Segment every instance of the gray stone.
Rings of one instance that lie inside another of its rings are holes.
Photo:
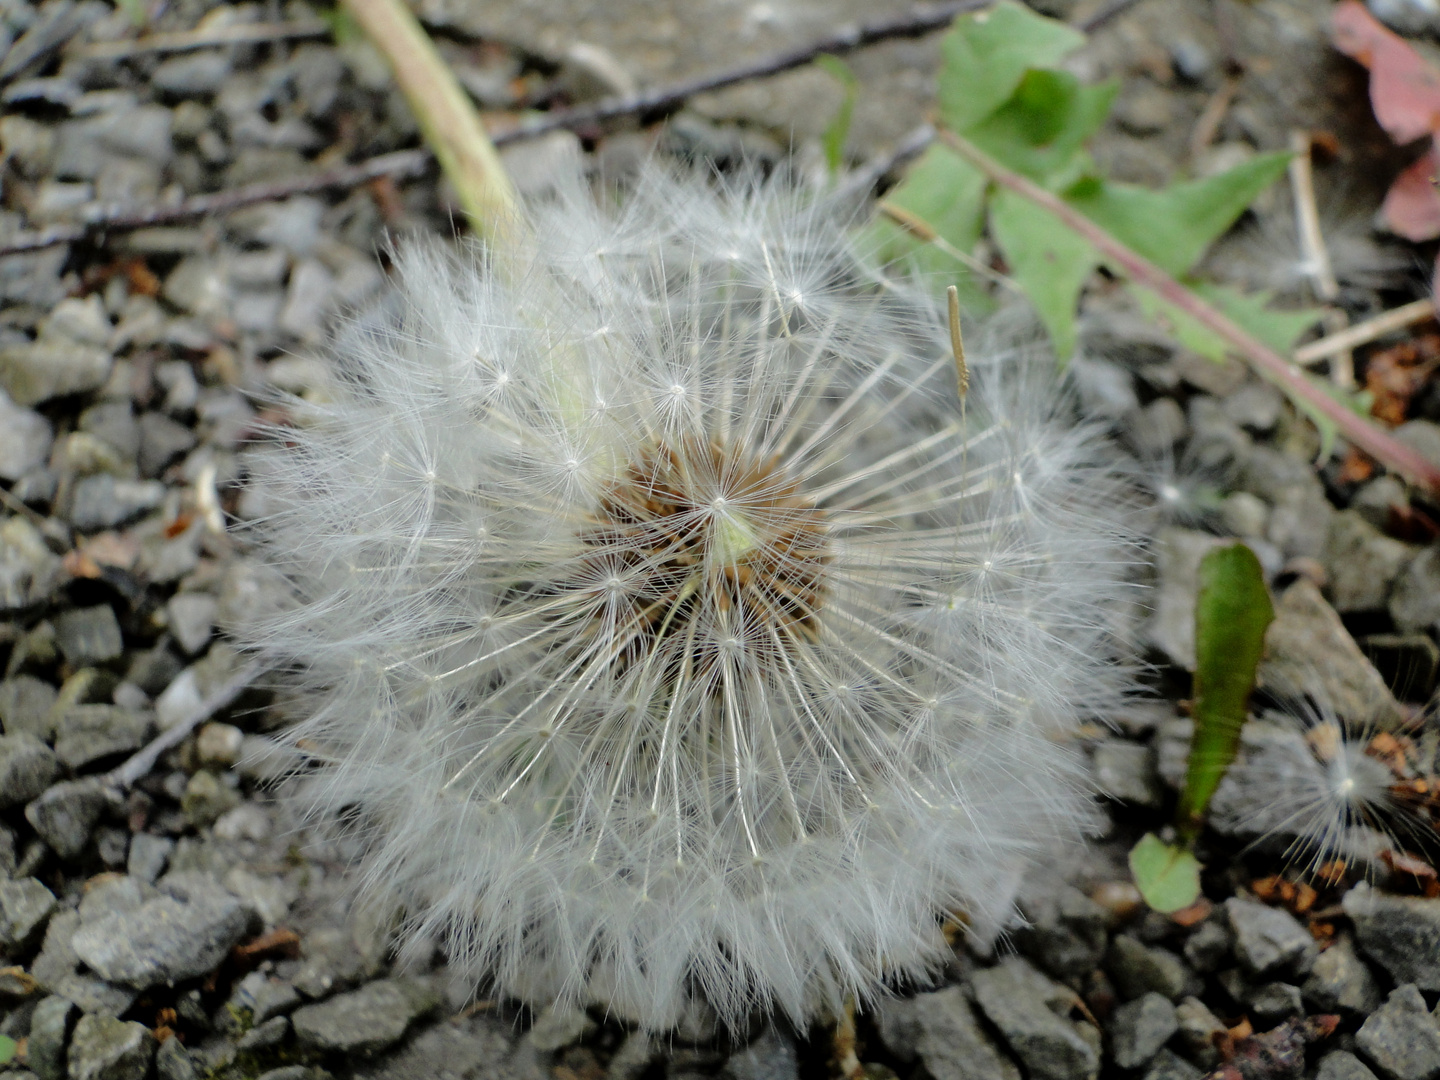
[[[1019,957],[1008,957],[996,967],[973,972],[971,981],[978,1005],[1025,1067],[1031,1080],[1088,1080],[1099,1074],[1099,1055],[1096,1048],[1079,1034],[1075,1025],[1057,1015],[1051,1008],[1051,1001],[1074,993],[1055,984]]]
[[[1326,541],[1324,560],[1332,603],[1338,612],[1381,611],[1385,609],[1395,581],[1415,553],[1410,546],[1386,536],[1370,524],[1356,511],[1348,510],[1336,514],[1331,520]]]
[[[1323,556],[1330,520],[1336,512],[1321,490],[1307,487],[1290,491],[1273,503],[1265,537],[1282,551],[1285,558],[1305,557],[1319,559]]]
[[[79,417],[79,429],[100,439],[114,449],[119,458],[127,462],[133,462],[140,448],[140,429],[129,401],[105,401],[85,409]]]
[[[1395,476],[1385,474],[1365,484],[1351,499],[1350,508],[1358,513],[1375,528],[1383,530],[1389,527],[1396,511],[1409,507],[1409,497],[1405,487]]]
[[[62,858],[72,858],[82,851],[107,800],[105,792],[97,782],[87,779],[54,784],[25,808],[25,816],[41,837]]]
[[[1267,1030],[1284,1020],[1305,1013],[1301,989],[1289,983],[1275,981],[1264,983],[1250,989],[1246,1001],[1251,1019],[1258,1030]]]
[[[1202,1070],[1169,1050],[1162,1048],[1144,1075],[1143,1080],[1201,1080]]]
[[[22,733],[0,736],[0,808],[31,801],[44,791],[54,779],[60,765],[55,754],[37,735]]]
[[[1369,1017],[1356,1033],[1356,1045],[1369,1061],[1389,1080],[1433,1080],[1440,1075],[1440,1023],[1430,1013],[1418,988],[1413,983],[1406,983],[1393,990],[1384,1005]]]
[[[1163,793],[1154,762],[1154,754],[1149,746],[1118,739],[1108,739],[1094,748],[1092,759],[1092,772],[1094,783],[1101,793],[1114,799],[1149,807],[1158,807],[1163,799]]]
[[[231,65],[227,50],[206,50],[176,56],[159,64],[150,75],[150,84],[154,89],[176,97],[194,97],[207,96],[219,90],[230,73]]]
[[[1188,434],[1188,424],[1184,413],[1174,398],[1168,396],[1159,398],[1127,416],[1122,424],[1122,429],[1135,450],[1146,457],[1156,457],[1170,452],[1178,441]]]
[[[17,880],[0,880],[0,951],[11,958],[25,952],[38,941],[47,921],[58,906],[55,896],[39,881],[31,876]]]
[[[629,1033],[611,1058],[608,1067],[609,1080],[640,1080],[651,1064],[661,1054],[661,1048],[647,1032],[637,1030]],[[725,1070],[732,1080],[766,1080],[765,1072],[760,1072],[773,1062],[784,1067],[768,1049],[760,1049],[754,1061],[742,1060],[732,1073],[731,1065],[741,1054],[733,1055]],[[789,1076],[777,1076],[774,1080],[790,1080]],[[763,1041],[769,1034],[767,1030],[757,1042]],[[745,1070],[753,1065],[757,1071],[752,1073]],[[783,1040],[783,1036],[776,1032],[776,1037]]]
[[[1015,941],[1021,952],[1053,977],[1064,979],[1084,975],[1094,970],[1104,953],[1108,937],[1107,930],[1108,912],[1080,891],[1069,886],[1040,889],[1037,896],[1024,898],[1021,904],[1030,924],[1015,931]]]
[[[1113,1060],[1121,1067],[1128,1069],[1139,1068],[1151,1060],[1169,1038],[1179,1030],[1176,1007],[1166,998],[1154,992],[1149,992],[1141,997],[1119,1006],[1111,1016],[1109,1023]]]
[[[179,423],[162,413],[152,411],[143,413],[139,419],[140,441],[138,456],[139,469],[143,476],[156,477],[173,461],[196,446],[196,436],[193,428]]]
[[[166,605],[170,631],[176,641],[186,653],[193,656],[198,653],[209,643],[214,625],[218,603],[215,597],[204,592],[177,593]]]
[[[1191,670],[1195,664],[1194,628],[1199,566],[1205,554],[1227,542],[1210,534],[1178,528],[1164,528],[1156,539],[1157,586],[1151,601],[1153,614],[1145,630],[1147,642],[1162,653],[1176,666]]]
[[[132,158],[159,166],[167,164],[173,153],[171,138],[172,115],[170,110],[158,105],[142,105],[129,108],[118,108],[61,124],[56,135],[55,174],[63,179],[93,180],[100,176],[107,162],[114,157]]]
[[[1255,433],[1266,433],[1274,428],[1279,418],[1283,405],[1283,397],[1277,388],[1266,382],[1250,381],[1222,401],[1222,408],[1227,417],[1239,426]]]
[[[83,1013],[95,1016],[117,1018],[131,1008],[137,997],[137,993],[124,987],[117,987],[97,977],[78,972],[73,972],[62,976],[54,982],[53,989],[59,995],[74,1002]]]
[[[79,1015],[78,1009],[72,1002],[56,996],[50,996],[39,1002],[31,1018],[27,1047],[27,1065],[40,1080],[65,1080],[65,1051],[73,1027]]]
[[[119,479],[106,473],[84,477],[75,485],[69,518],[74,527],[83,531],[93,531],[114,528],[130,522],[157,508],[163,503],[167,490],[164,484],[153,480],[133,480]]]
[[[876,1021],[881,1038],[891,1053],[905,1063],[920,1058],[927,1074],[935,1080],[1020,1080],[1020,1070],[993,1042],[981,1025],[962,987],[952,986],[940,991],[916,995],[913,999],[885,1001],[877,1010]]]
[[[729,1058],[722,1070],[722,1075],[730,1080],[799,1080],[799,1064],[796,1046],[791,1038],[771,1026],[746,1047]],[[611,1075],[613,1080],[615,1071],[612,1060]]]
[[[61,577],[61,560],[49,550],[41,533],[24,517],[14,516],[0,523],[0,608],[10,611],[23,611],[47,599]]]
[[[173,839],[143,832],[134,834],[131,840],[127,857],[127,872],[131,877],[147,882],[153,883],[163,871],[176,843]]]
[[[207,769],[200,769],[190,777],[181,800],[181,808],[187,820],[198,829],[214,824],[223,815],[240,804],[241,797],[237,790],[228,784],[214,771]]]
[[[200,1080],[200,1073],[190,1055],[178,1038],[170,1037],[160,1044],[155,1055],[155,1070],[159,1080]]]
[[[268,975],[262,971],[255,971],[245,976],[236,986],[231,995],[229,1004],[236,1009],[248,1011],[254,1023],[262,1023],[274,1017],[289,1013],[301,1003],[300,995],[289,982]]]
[[[1367,635],[1356,640],[1362,651],[1381,674],[1398,698],[1407,701],[1427,701],[1435,687],[1437,676],[1440,672],[1440,648],[1427,633],[1417,632],[1408,634],[1377,634]]]
[[[543,1009],[538,1015],[529,1032],[530,1041],[537,1051],[552,1052],[577,1042],[589,1031],[593,1031],[595,1026],[583,1009],[551,1005]]]
[[[56,644],[67,661],[77,668],[116,660],[123,653],[123,637],[113,610],[106,604],[80,608],[73,608],[63,612],[54,619]]]
[[[1247,539],[1264,537],[1267,531],[1270,511],[1265,502],[1249,492],[1237,491],[1226,496],[1220,506],[1221,523],[1230,534]]]
[[[123,754],[128,754],[144,746],[154,727],[154,715],[149,712],[139,712],[108,705],[76,705],[63,710],[57,728],[55,753],[68,768],[78,771]]]
[[[278,317],[279,328],[303,340],[318,341],[323,331],[325,317],[328,313],[335,288],[335,278],[319,259],[309,258],[300,261],[291,272],[285,303]]]
[[[1198,972],[1212,972],[1222,965],[1233,944],[1233,937],[1225,920],[1210,918],[1195,928],[1187,938],[1182,950],[1185,960]]]
[[[142,1024],[105,1017],[87,1015],[81,1017],[74,1030],[68,1053],[68,1080],[144,1080],[156,1049],[155,1040]]]
[[[28,70],[36,67],[62,45],[90,23],[103,15],[103,8],[97,5],[75,3],[70,0],[56,0],[38,7],[37,17],[0,58],[0,81],[8,81]]]
[[[274,1017],[257,1025],[244,1033],[236,1042],[236,1051],[253,1053],[274,1048],[284,1041],[290,1030],[290,1019],[284,1015]]]
[[[296,1010],[292,1017],[296,1038],[303,1046],[324,1052],[373,1053],[394,1044],[402,1037],[411,1023],[437,1006],[438,1000],[428,988],[406,980],[382,979],[367,984],[358,989],[316,1004],[308,1005]]]
[[[1362,953],[1383,968],[1396,983],[1413,983],[1426,992],[1440,991],[1440,900],[1382,894],[1362,881],[1345,894],[1342,906],[1354,925],[1357,945]]]
[[[0,682],[0,720],[7,734],[28,733],[45,740],[53,736],[55,720],[50,714],[58,692],[52,685],[32,676],[20,675]]]
[[[1227,1033],[1227,1027],[1198,997],[1185,997],[1176,1007],[1179,1045],[1191,1060],[1208,1069],[1219,1063],[1220,1055],[1216,1040]]]
[[[1315,941],[1302,924],[1286,911],[1233,896],[1224,903],[1231,928],[1235,935],[1235,954],[1248,974],[1256,977],[1283,972],[1305,975],[1312,967],[1318,952]]]
[[[0,394],[0,480],[13,481],[43,465],[48,457],[53,437],[50,422],[32,410],[18,405]]]
[[[71,945],[80,959],[104,979],[139,989],[199,976],[213,970],[245,932],[250,918],[237,900],[217,890],[194,893],[185,901],[167,895],[148,901],[133,911],[116,913],[83,925],[74,935]]]
[[[1350,936],[1342,933],[1317,957],[1310,976],[1302,987],[1305,998],[1319,1013],[1339,1013],[1348,1017],[1367,1016],[1381,1005],[1382,995],[1374,975],[1358,955]]]
[[[1398,629],[1403,632],[1429,631],[1440,622],[1440,546],[1432,544],[1413,559],[1397,577],[1389,599],[1388,610]]]
[[[1334,1050],[1327,1054],[1320,1060],[1314,1080],[1377,1080],[1375,1074],[1353,1054],[1344,1050]]]
[[[0,387],[16,405],[31,406],[59,397],[82,393],[101,388],[109,378],[113,358],[107,350],[67,340],[42,338],[35,341],[0,346]]]
[[[541,1065],[532,1048],[523,1043],[518,1051],[513,1048],[514,1031],[510,1022],[487,1015],[463,1015],[448,1022],[437,1024],[417,1034],[402,1047],[373,1065],[359,1065],[354,1074],[358,1080],[540,1080],[552,1080],[550,1068]],[[311,1076],[275,1076],[272,1080],[319,1080]],[[612,1060],[610,1077],[614,1080],[636,1080],[616,1071]],[[630,1035],[625,1045],[635,1040],[646,1041],[642,1035]],[[616,1058],[626,1052],[623,1046]]]
[[[1402,424],[1391,433],[1396,440],[1420,454],[1437,467],[1440,467],[1440,425],[1424,419],[1415,419]]]
[[[1258,685],[1284,693],[1307,691],[1330,705],[1341,718],[1370,720],[1381,725],[1398,721],[1401,711],[1392,693],[1313,582],[1302,578],[1289,587],[1275,605],[1276,616],[1266,635],[1266,654],[1258,670]]]
[[[1123,999],[1131,1000],[1153,991],[1173,1001],[1185,996],[1199,994],[1202,988],[1200,978],[1174,953],[1159,946],[1147,946],[1129,934],[1120,934],[1111,940],[1105,959],[1105,968]]]

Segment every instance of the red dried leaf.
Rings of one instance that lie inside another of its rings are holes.
[[[1346,0],[1336,7],[1332,20],[1332,36],[1337,48],[1366,66],[1371,72],[1370,96],[1376,119],[1397,143],[1404,144],[1436,130],[1440,125],[1440,72],[1428,65],[1410,45],[1374,18],[1358,0]]]
[[[1390,230],[1410,241],[1424,241],[1440,235],[1440,194],[1436,191],[1435,179],[1440,173],[1440,164],[1433,143],[1429,151],[1400,173],[1387,193],[1383,206],[1384,219]]]

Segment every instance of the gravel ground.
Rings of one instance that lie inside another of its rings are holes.
[[[389,911],[350,910],[343,848],[296,831],[266,787],[289,763],[273,735],[285,702],[249,689],[117,799],[98,778],[225,685],[244,664],[219,631],[255,594],[251,563],[223,525],[261,512],[243,492],[238,451],[262,421],[284,420],[265,392],[324,393],[323,345],[337,317],[382,296],[392,238],[453,231],[445,186],[432,178],[257,204],[216,218],[0,258],[0,722],[0,1005],[0,1033],[22,1042],[11,1069],[47,1080],[365,1077],[786,1080],[836,1075],[828,1031],[797,1032],[763,1021],[725,1038],[700,1014],[660,1041],[586,1012],[529,1012],[509,1002],[476,1002],[446,977],[442,949],[392,956]],[[1173,917],[1146,913],[1129,883],[1123,855],[1142,832],[1159,826],[1183,773],[1196,566],[1227,535],[1249,542],[1271,578],[1280,613],[1261,683],[1318,677],[1336,706],[1402,731],[1407,778],[1436,775],[1432,699],[1440,656],[1440,512],[1343,452],[1316,473],[1316,436],[1279,394],[1237,364],[1216,365],[1183,351],[1100,287],[1086,297],[1080,392],[1138,459],[1156,497],[1155,592],[1142,632],[1157,696],[1084,735],[1112,825],[1087,854],[1069,853],[1025,888],[1027,927],[983,956],[961,944],[943,978],[858,1019],[859,1052],[871,1075],[960,1080],[1217,1076],[1422,1080],[1440,1075],[1440,906],[1434,868],[1378,843],[1317,878],[1286,872],[1284,822],[1257,828],[1264,802],[1237,780],[1222,792],[1205,846],[1207,900]],[[148,206],[259,181],[278,182],[418,143],[416,128],[373,51],[324,37],[125,56],[100,46],[135,36],[127,16],[99,0],[0,0],[1,243],[21,232],[79,220],[98,203]],[[1424,294],[1421,253],[1374,233],[1370,217],[1402,160],[1369,118],[1362,73],[1325,46],[1325,0],[1146,0],[1099,32],[1073,63],[1085,77],[1122,76],[1120,104],[1095,149],[1117,176],[1154,184],[1286,145],[1292,127],[1325,132],[1336,151],[1319,165],[1320,211],[1352,320]],[[704,0],[512,3],[436,0],[422,6],[469,91],[496,117],[627,91],[793,47],[844,20],[902,11],[900,3],[717,4]],[[828,76],[808,69],[700,97],[663,127],[552,135],[505,152],[517,185],[535,192],[568,160],[620,177],[651,152],[720,161],[793,155],[803,173],[820,159],[816,138],[840,99]],[[849,151],[855,163],[884,152],[924,117],[938,60],[935,38],[878,45],[852,60],[863,82]],[[1274,190],[1208,260],[1210,274],[1307,300],[1286,192]],[[1396,406],[1400,437],[1440,461],[1440,391],[1427,375],[1440,343],[1432,328],[1360,353],[1361,372],[1412,374]],[[303,3],[151,5],[155,32],[311,19]],[[1248,727],[1241,778],[1283,775],[1304,741],[1274,715]],[[1248,73],[1206,139],[1194,134],[1235,59]],[[1425,35],[1425,5],[1388,4]],[[1049,0],[1036,6],[1065,18],[1096,6]]]

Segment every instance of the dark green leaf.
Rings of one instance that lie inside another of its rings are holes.
[[[1066,191],[1067,201],[1117,238],[1173,276],[1186,273],[1219,235],[1229,228],[1256,196],[1285,171],[1291,156],[1286,152],[1258,156],[1217,176],[1174,184],[1159,191],[1131,185],[1088,179]]]
[[[939,82],[939,100],[942,123],[962,133],[994,112],[1012,96],[1028,69],[1051,66],[1084,43],[1084,35],[1060,22],[1043,17],[1010,0],[1003,0],[990,9],[959,17],[942,43],[943,64]]]
[[[1258,559],[1248,546],[1238,543],[1210,551],[1201,562],[1196,610],[1196,669],[1194,677],[1192,713],[1194,724],[1185,785],[1180,797],[1178,815],[1181,828],[1192,835],[1200,829],[1211,798],[1236,754],[1258,665],[1263,653],[1265,633],[1275,614]]]
[[[1063,362],[1070,358],[1075,348],[1075,314],[1078,294],[1099,260],[1091,245],[1047,212],[1023,197],[1007,190],[999,190],[992,197],[990,211],[991,230],[1009,265],[1011,275],[1028,296],[1051,336],[1057,357]]]
[[[1193,904],[1200,897],[1199,863],[1192,852],[1183,847],[1165,844],[1154,833],[1147,833],[1129,853],[1129,864],[1133,878],[1147,904],[1154,910],[1167,913],[1180,910]]]
[[[1011,99],[967,133],[973,142],[1003,164],[1041,182],[1056,187],[1075,182],[1081,172],[1093,167],[1087,155],[1081,153],[1083,144],[1104,123],[1120,83],[1116,79],[1088,88],[1067,72],[1032,69],[1025,74]]]
[[[825,129],[821,139],[829,171],[832,176],[837,174],[843,162],[843,152],[850,131],[858,89],[858,81],[849,66],[838,58],[830,55],[817,56],[815,63],[840,83],[843,90],[842,101],[835,115]]]

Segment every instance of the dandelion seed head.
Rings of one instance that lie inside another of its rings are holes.
[[[714,184],[655,172],[610,212],[576,187],[531,212],[534,251],[506,269],[418,244],[401,257],[399,315],[355,332],[337,351],[337,386],[280,445],[252,456],[252,471],[274,511],[251,531],[280,588],[274,606],[237,631],[256,651],[287,667],[309,713],[292,731],[326,761],[299,788],[318,816],[346,806],[364,844],[363,888],[403,904],[406,936],[445,940],[452,966],[477,983],[535,1001],[598,1002],[653,1029],[667,1027],[696,998],[732,1023],[754,1009],[779,1008],[799,1021],[943,961],[942,919],[959,910],[982,936],[1011,922],[1020,875],[1058,837],[1074,837],[1088,817],[1080,770],[1065,742],[1077,720],[1112,710],[1126,687],[1112,615],[1129,587],[1123,480],[1108,449],[1073,414],[1050,358],[1006,331],[967,330],[973,385],[962,410],[943,315],[924,293],[882,275],[850,241],[834,209],[776,183]]]

